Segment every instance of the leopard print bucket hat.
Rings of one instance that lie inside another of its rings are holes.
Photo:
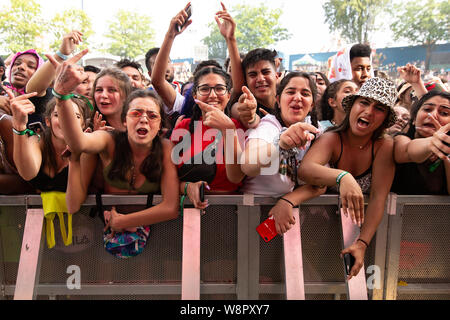
[[[394,106],[397,98],[397,93],[395,85],[392,81],[382,78],[375,77],[369,79],[363,84],[358,92],[352,95],[345,97],[342,102],[342,106],[346,112],[350,112],[352,106],[357,97],[364,97],[372,99],[377,101],[389,107],[389,111],[388,118],[389,118],[387,127],[390,127],[395,124],[396,120],[396,115],[394,110]]]

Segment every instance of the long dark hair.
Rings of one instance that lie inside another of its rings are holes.
[[[160,130],[153,140],[149,155],[145,158],[140,167],[139,170],[149,181],[160,183],[161,175],[163,168],[163,157],[162,134],[162,129],[167,127],[167,117],[164,111],[163,103],[160,97],[156,95],[157,94],[150,90],[139,89],[134,91],[128,96],[121,114],[121,119],[123,123],[126,119],[126,116],[131,102],[137,98],[150,98],[159,106],[161,119]],[[112,161],[108,177],[111,181],[116,179],[124,181],[128,180],[127,175],[133,166],[132,153],[128,138],[127,132],[122,132],[115,130],[113,134],[115,145],[115,156]]]
[[[439,96],[446,99],[450,101],[450,93],[448,92],[441,91],[437,90],[432,90],[424,95],[417,101],[412,105],[410,114],[411,114],[409,125],[409,129],[406,134],[406,135],[412,139],[414,139],[416,131],[415,128],[415,122],[418,112],[424,103],[430,99],[436,96]]]
[[[318,124],[317,115],[314,107],[316,100],[317,88],[315,82],[312,78],[309,73],[298,71],[300,72],[290,72],[282,79],[277,88],[277,97],[281,97],[282,92],[288,84],[291,79],[296,77],[300,77],[304,78],[308,80],[313,100],[311,109],[310,113],[311,119],[311,124],[318,128]],[[284,127],[286,127],[281,115],[281,108],[277,101],[275,108],[274,114],[276,118],[280,123]]]
[[[52,140],[53,130],[51,126],[51,118],[56,106],[56,99],[52,98],[47,104],[45,110],[43,114],[44,119],[48,119],[50,124],[50,125],[44,128],[42,135],[43,142],[42,159],[42,165],[48,167],[50,173],[57,173],[58,168],[56,159],[57,155],[53,145]],[[87,119],[89,115],[89,109],[85,100],[73,97],[70,99],[78,106],[81,116],[83,120],[83,129],[85,128]]]
[[[333,120],[334,116],[334,110],[329,104],[328,100],[331,98],[335,100],[338,92],[341,88],[344,83],[347,82],[353,82],[352,80],[342,79],[332,83],[328,86],[327,87],[323,94],[320,105],[322,114],[322,120]]]
[[[201,69],[195,74],[193,87],[192,88],[192,95],[194,95],[198,88],[201,78],[209,74],[216,74],[222,77],[225,82],[228,92],[231,88],[231,79],[229,75],[222,69],[215,67],[206,67]],[[191,134],[194,133],[194,126],[195,122],[201,118],[202,114],[201,110],[196,103],[193,108],[191,119],[189,126],[189,130]],[[227,113],[227,108],[225,108],[224,112]]]

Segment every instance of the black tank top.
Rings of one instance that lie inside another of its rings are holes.
[[[374,158],[374,144],[372,141],[372,146],[371,153],[372,157],[371,162],[369,168],[359,175],[354,177],[357,182],[361,188],[363,194],[369,194],[370,192],[371,186],[372,170],[372,166]],[[339,131],[340,144],[341,146],[340,154],[336,162],[334,163],[330,163],[330,167],[333,168],[337,168],[343,152],[343,144],[341,134]],[[329,188],[330,191],[338,193],[337,185]]]
[[[68,179],[68,166],[66,166],[52,178],[47,175],[43,170],[42,166],[37,176],[30,181],[33,187],[41,191],[41,192],[54,191],[66,192],[66,190]]]

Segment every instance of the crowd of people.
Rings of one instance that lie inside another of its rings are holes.
[[[0,102],[0,194],[60,192],[64,195],[67,213],[76,213],[88,194],[162,194],[162,202],[139,210],[111,207],[101,211],[105,224],[105,248],[117,256],[125,257],[139,253],[116,248],[134,235],[141,247],[148,238],[151,225],[177,218],[186,196],[195,207],[204,210],[208,207],[208,200],[202,197],[202,193],[218,194],[234,192],[250,193],[274,197],[279,199],[268,214],[274,218],[277,232],[282,235],[296,223],[291,209],[307,200],[325,193],[340,194],[343,209],[361,229],[358,239],[341,253],[350,253],[357,259],[349,277],[358,273],[369,245],[382,218],[388,193],[449,195],[450,191],[450,94],[444,83],[424,83],[420,70],[411,64],[398,68],[399,86],[393,80],[375,75],[371,60],[371,48],[364,44],[353,45],[337,53],[328,73],[299,71],[279,73],[280,60],[275,50],[256,48],[246,53],[240,53],[235,36],[236,24],[224,6],[214,17],[227,45],[229,58],[225,68],[213,60],[200,62],[187,84],[174,81],[170,58],[172,45],[192,23],[186,12],[189,4],[170,21],[161,48],[151,48],[145,56],[150,83],[146,82],[139,63],[125,59],[110,68],[82,67],[79,62],[89,49],[75,53],[83,35],[77,30],[63,36],[59,50],[44,61],[34,49],[16,53],[10,60],[7,74],[3,78]],[[368,206],[364,207],[364,195],[368,196]]]

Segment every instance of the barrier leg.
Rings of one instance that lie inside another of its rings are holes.
[[[194,209],[184,208],[183,225],[183,238],[182,271],[182,300],[200,300],[200,247],[201,215],[199,209]]]
[[[348,281],[346,279],[347,298],[350,300],[368,300],[366,281],[365,274],[365,269],[364,264],[356,277],[354,277]],[[359,227],[352,222],[350,215],[346,217],[341,208],[341,223],[343,239],[343,244],[344,248],[349,246],[358,238],[359,234]]]
[[[385,287],[385,300],[397,300],[398,277],[400,256],[401,239],[402,235],[402,230],[403,220],[402,222],[403,204],[398,202],[396,205],[396,214],[390,215],[389,218],[388,237],[387,258],[386,264]]]
[[[286,292],[286,298],[289,300],[305,300],[304,280],[303,269],[302,253],[299,211],[299,208],[293,208],[293,215],[296,222],[289,231],[286,232],[283,237],[285,270]]]
[[[237,285],[236,292],[238,300],[249,300],[248,296],[249,286],[248,282],[249,276],[249,241],[248,237],[249,231],[249,207],[240,205],[237,210],[238,218],[238,232],[237,265]]]
[[[44,215],[43,209],[27,209],[25,228],[24,230],[19,264],[15,290],[14,296],[14,300],[31,300],[36,298],[35,288],[39,280],[39,259],[41,251],[41,244]]]
[[[260,223],[261,212],[259,206],[254,206],[249,208],[249,226],[248,236],[249,254],[248,267],[249,273],[248,275],[249,291],[248,299],[253,300],[258,300],[260,292],[260,235],[256,232],[256,228]]]

